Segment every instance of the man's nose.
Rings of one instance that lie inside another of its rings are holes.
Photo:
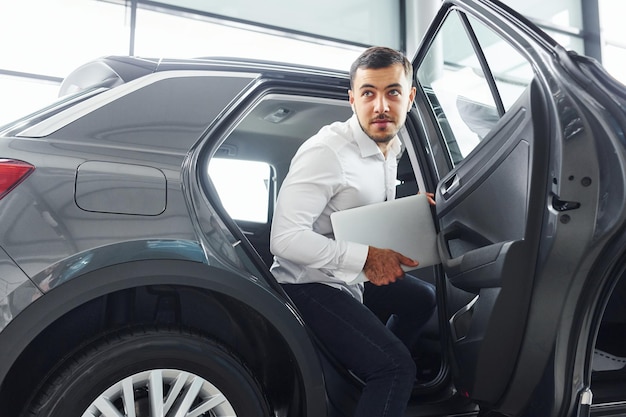
[[[375,112],[380,113],[384,113],[389,111],[388,103],[384,95],[380,95],[377,99],[375,103]]]

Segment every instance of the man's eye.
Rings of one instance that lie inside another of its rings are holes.
[[[361,94],[365,97],[370,97],[373,93],[370,91],[365,91]]]
[[[389,94],[393,96],[397,96],[400,95],[400,91],[398,90],[391,90],[390,89]]]

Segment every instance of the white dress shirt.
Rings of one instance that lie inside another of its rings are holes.
[[[280,189],[272,225],[270,243],[271,252],[275,255],[271,270],[279,283],[303,283],[320,282],[347,291],[362,302],[363,284],[351,284],[362,270],[367,257],[368,246],[352,242],[334,240],[330,219],[331,212],[394,199],[397,168],[397,156],[402,148],[397,136],[391,140],[386,159],[375,142],[364,133],[354,114],[349,120],[326,126],[302,145],[292,160],[289,172]]]

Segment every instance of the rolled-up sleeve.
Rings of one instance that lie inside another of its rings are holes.
[[[352,242],[332,240],[328,218],[323,222],[317,222],[321,215],[328,216],[325,212],[331,199],[344,186],[344,175],[341,164],[335,152],[324,145],[316,145],[300,151],[292,161],[289,173],[280,190],[272,225],[270,241],[270,249],[274,255],[305,267],[324,270],[339,282],[351,283],[362,270],[367,256],[368,246]],[[329,230],[317,230],[321,227]]]

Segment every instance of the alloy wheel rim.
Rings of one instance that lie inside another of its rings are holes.
[[[81,417],[197,417],[206,416],[217,417],[236,416],[234,409],[225,396],[217,387],[201,377],[189,372],[171,369],[155,369],[136,373],[119,381],[100,394],[85,411]]]

